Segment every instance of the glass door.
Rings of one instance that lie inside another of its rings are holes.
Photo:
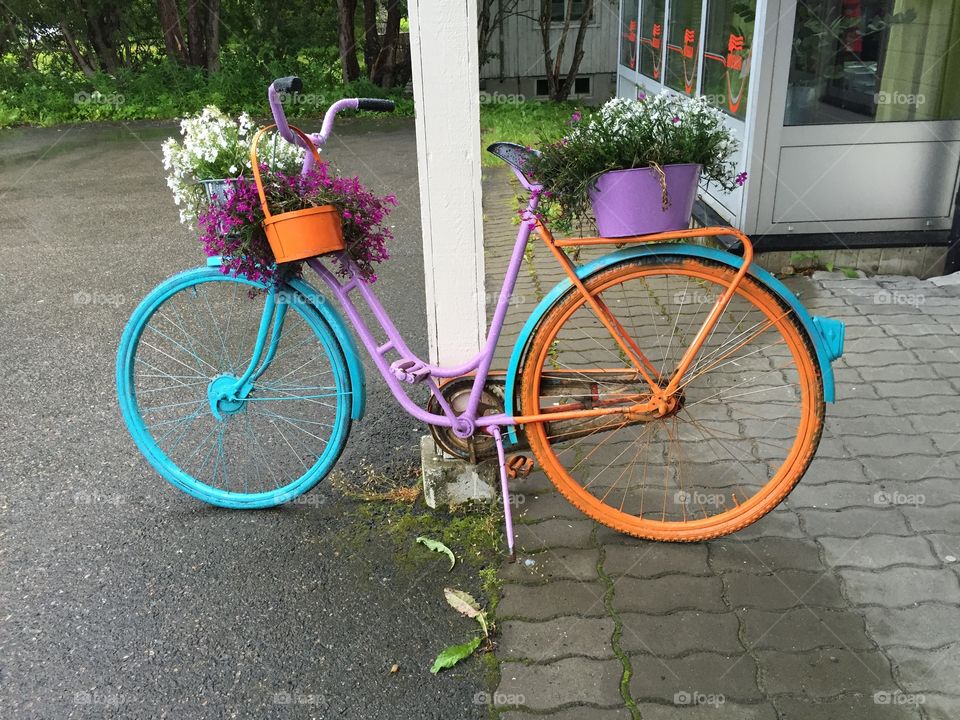
[[[805,0],[796,4],[779,28],[764,159],[765,171],[758,211],[758,229],[778,233],[824,233],[940,229],[949,228],[960,160],[960,3],[941,0]],[[784,9],[793,4],[782,0]]]

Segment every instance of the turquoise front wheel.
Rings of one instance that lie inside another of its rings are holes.
[[[351,382],[343,350],[332,330],[308,298],[288,287],[277,295],[285,311],[273,316],[271,335],[278,315],[282,317],[273,354],[263,353],[270,363],[238,392],[237,382],[249,368],[268,295],[261,283],[226,275],[214,268],[200,268],[176,275],[155,288],[135,310],[121,338],[117,362],[117,391],[123,417],[138,447],[156,471],[176,487],[198,499],[222,507],[250,509],[281,505],[309,490],[329,472],[342,450],[350,430]]]

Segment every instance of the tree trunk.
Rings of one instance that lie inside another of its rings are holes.
[[[87,16],[86,21],[88,39],[96,55],[101,70],[111,74],[116,72],[118,62],[115,42],[117,31],[119,27],[119,18],[116,10],[113,6],[106,4],[100,8],[100,13]]]
[[[571,28],[572,0],[567,0],[563,24],[555,57],[551,45],[550,0],[541,0],[539,20],[549,98],[555,101],[566,101],[574,86],[575,80],[584,55],[583,46],[587,30],[594,7],[594,0],[586,0],[577,30],[573,54],[566,74],[562,70],[567,38]]]
[[[72,35],[65,25],[61,24],[60,29],[72,58],[84,75],[89,78],[95,74],[95,69],[93,66],[82,53]]]
[[[360,78],[360,69],[356,54],[355,31],[356,0],[337,0],[338,20],[338,44],[344,82],[352,82]]]
[[[583,47],[588,26],[593,9],[594,4],[594,0],[587,0],[584,4],[584,11],[581,17],[574,48],[574,52],[564,85],[564,100],[567,98],[574,87],[576,77],[584,55]]]
[[[167,56],[182,65],[187,64],[188,58],[186,45],[182,33],[177,0],[158,0],[158,12]]]
[[[375,67],[381,51],[381,45],[377,27],[377,18],[378,4],[377,0],[363,0],[364,40],[363,55],[368,76],[374,83]]]
[[[220,0],[207,0],[207,11],[205,44],[206,56],[206,65],[208,72],[215,72],[219,70],[220,66],[219,56],[220,48],[219,28],[220,22]]]
[[[544,65],[548,89],[548,95],[552,98],[555,87],[555,80],[552,76],[553,58],[550,36],[551,22],[550,23],[551,8],[551,4],[550,0],[541,0],[538,21],[540,28],[544,60]]]
[[[197,67],[205,67],[207,58],[204,43],[206,35],[203,8],[203,0],[187,0],[187,8],[186,12],[187,24],[188,58],[190,65]]]
[[[374,66],[374,71],[371,79],[378,85],[386,88],[393,87],[396,81],[396,66],[402,10],[400,0],[387,0],[387,17],[383,42]]]

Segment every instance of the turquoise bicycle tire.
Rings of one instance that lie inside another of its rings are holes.
[[[134,384],[136,353],[142,336],[150,320],[165,302],[184,290],[209,282],[237,283],[252,290],[264,290],[266,286],[246,278],[226,275],[216,268],[196,268],[176,275],[164,281],[151,291],[134,311],[122,334],[117,354],[116,377],[118,400],[125,423],[138,448],[153,468],[173,486],[195,498],[215,506],[237,509],[256,509],[276,506],[290,501],[311,489],[328,474],[342,452],[351,428],[351,383],[343,348],[330,327],[306,297],[288,287],[296,300],[290,306],[306,323],[316,336],[329,364],[336,388],[335,420],[326,445],[308,470],[291,482],[271,490],[248,493],[214,487],[194,477],[174,462],[158,444],[148,429],[141,413]]]

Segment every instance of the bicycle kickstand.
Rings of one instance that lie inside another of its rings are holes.
[[[508,480],[508,472],[500,429],[497,425],[489,428],[494,438],[497,448],[501,486],[501,492],[503,500],[505,530],[507,541],[510,562],[516,562],[516,554],[514,546],[514,536]]]

